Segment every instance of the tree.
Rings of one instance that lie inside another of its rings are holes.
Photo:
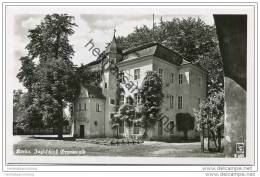
[[[194,109],[194,114],[200,131],[205,130],[203,129],[207,128],[208,134],[208,150],[210,150],[210,138],[211,136],[215,146],[215,148],[219,151],[221,151],[221,145],[222,133],[224,129],[224,92],[222,89],[222,91],[214,93],[213,93],[208,97],[206,101],[201,103],[198,110]],[[204,137],[204,132],[203,135]]]
[[[80,67],[76,68],[76,74],[78,83],[86,83],[91,84],[97,86],[99,85],[102,80],[101,74],[102,76],[102,70],[92,71],[91,72],[88,68],[88,65],[81,65]]]
[[[178,131],[182,131],[184,134],[184,139],[187,140],[188,138],[188,132],[189,130],[193,130],[194,128],[194,117],[193,117],[188,113],[178,113],[176,116],[176,123],[177,129]]]
[[[17,123],[22,119],[22,117],[23,112],[25,105],[24,107],[23,95],[24,95],[23,91],[19,89],[20,90],[14,90],[13,93],[13,125],[14,130],[19,128],[21,129],[25,129]],[[15,133],[14,131],[13,133]]]
[[[13,108],[17,110],[22,110],[20,109],[24,106],[21,105],[22,99],[23,94],[24,94],[22,90],[20,89],[16,90],[14,90],[13,93]]]
[[[116,115],[117,118],[118,116],[119,122],[124,122],[128,128],[132,126],[133,123],[136,118],[135,110],[135,106],[131,104],[127,103],[125,104],[121,106],[120,106],[119,110]]]
[[[24,92],[21,90],[14,90],[13,93],[13,106],[14,126],[19,129],[24,130],[28,128],[30,128],[33,130],[42,126],[43,126],[43,123],[41,119],[41,113],[37,105],[37,101],[32,99],[30,95],[28,93]]]
[[[153,71],[149,72],[148,71],[143,81],[140,91],[141,102],[140,107],[140,114],[138,115],[141,115],[140,122],[145,131],[144,130],[143,138],[147,138],[148,136],[148,130],[154,126],[155,124],[159,119],[159,114],[161,107],[161,106],[163,99],[162,85],[162,81],[160,77],[157,72]]]
[[[31,113],[39,113],[45,126],[53,126],[58,128],[58,137],[62,139],[64,118],[63,115],[63,110],[66,106],[68,102],[73,100],[78,86],[76,79],[75,68],[71,60],[74,53],[72,46],[69,43],[68,37],[74,33],[73,27],[77,25],[73,22],[74,18],[65,14],[54,14],[52,15],[46,15],[42,22],[33,29],[29,30],[29,34],[28,37],[30,41],[26,48],[28,51],[28,56],[22,57],[21,56],[22,66],[17,76],[27,89],[30,100],[30,104],[26,106],[27,111]],[[29,116],[26,118],[29,122],[33,117]],[[36,64],[35,60],[39,60],[38,64]],[[34,77],[30,77],[32,73]]]

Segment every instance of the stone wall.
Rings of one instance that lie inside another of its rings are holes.
[[[214,15],[214,19],[216,24],[219,41],[220,48],[224,66],[225,81],[224,85],[225,89],[225,127],[224,131],[225,141],[225,152],[226,156],[234,156],[235,152],[236,143],[246,143],[246,104],[247,72],[246,68],[247,64],[247,15]]]

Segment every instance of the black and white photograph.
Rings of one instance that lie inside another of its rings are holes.
[[[234,6],[217,5],[194,6],[187,4],[156,4],[106,3],[102,4],[74,3],[19,3],[2,4],[3,22],[3,80],[4,86],[3,99],[3,147],[3,158],[6,166],[11,165],[17,166],[26,164],[37,165],[59,165],[103,165],[111,169],[117,165],[166,165],[168,170],[178,170],[177,166],[183,166],[182,171],[226,171],[221,165],[240,166],[230,171],[246,171],[241,176],[256,176],[252,171],[255,167],[257,150],[256,134],[257,120],[256,59],[256,17],[255,4],[245,4]],[[219,165],[215,169],[206,165]],[[67,166],[61,170],[70,171]],[[205,167],[196,169],[196,165]]]

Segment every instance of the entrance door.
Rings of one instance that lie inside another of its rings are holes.
[[[84,125],[80,125],[80,138],[84,138]]]

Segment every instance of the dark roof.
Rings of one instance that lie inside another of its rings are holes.
[[[93,61],[85,65],[85,68],[91,71],[98,71],[102,69],[102,60],[97,60]]]
[[[121,48],[118,46],[115,35],[114,35],[112,40],[106,48],[105,51],[106,55],[108,53],[117,53],[121,54],[122,52]]]
[[[92,98],[96,98],[105,99],[105,97],[102,93],[102,89],[99,87],[91,85],[85,84],[82,85],[87,89],[87,90],[89,94],[89,97]]]
[[[159,43],[155,42],[150,42],[152,43],[148,43],[140,45],[136,47],[129,48],[122,51],[123,56],[123,60],[122,62],[145,56],[152,55],[164,60],[170,63],[180,66],[180,65],[190,63],[184,59],[179,53],[166,47]],[[120,50],[119,49],[116,43],[116,38],[114,37],[112,41],[106,49],[105,53],[106,56],[109,51],[112,52],[116,52],[116,50]],[[96,60],[86,65],[92,68],[93,67],[98,67],[101,63],[106,57],[101,58],[103,59]]]
[[[87,66],[92,66],[98,64],[99,64],[103,61],[101,60],[96,60],[94,61],[93,61],[87,64]]]
[[[174,51],[166,47],[159,43],[154,42],[150,42],[152,43],[149,43],[132,48],[124,50],[123,53],[124,58],[123,61],[130,60],[134,58],[146,56],[151,55],[155,56],[168,62],[179,66],[180,65],[182,64],[182,59],[181,55]]]

